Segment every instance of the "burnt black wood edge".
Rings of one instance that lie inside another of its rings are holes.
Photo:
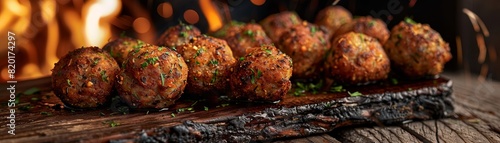
[[[376,124],[383,125],[400,124],[406,121],[415,120],[423,120],[447,117],[452,115],[454,109],[452,105],[452,80],[435,86],[394,93],[390,92],[354,97],[348,97],[316,104],[312,104],[294,107],[268,108],[262,111],[243,115],[219,122],[203,123],[198,123],[191,121],[186,121],[182,124],[169,128],[157,128],[143,131],[132,138],[127,139],[111,140],[110,142],[116,143],[133,141],[134,142],[246,142],[264,140],[269,140],[288,137],[296,137],[329,132],[337,128],[355,125]]]

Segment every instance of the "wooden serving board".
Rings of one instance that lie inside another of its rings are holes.
[[[382,125],[400,124],[413,120],[423,120],[447,117],[453,113],[453,107],[451,103],[452,81],[445,78],[432,79],[413,81],[401,81],[394,85],[390,81],[362,86],[345,87],[345,92],[320,92],[316,94],[307,93],[301,96],[295,96],[291,93],[278,103],[254,103],[223,100],[218,103],[209,102],[205,100],[195,100],[187,98],[183,98],[174,106],[166,110],[153,109],[149,110],[135,110],[129,109],[116,100],[108,106],[97,109],[87,110],[69,109],[63,106],[61,102],[50,90],[50,78],[44,78],[20,84],[17,89],[19,102],[16,106],[16,135],[0,134],[1,142],[76,142],[80,141],[93,142],[125,142],[150,141],[191,142],[195,141],[210,142],[218,142],[223,141],[232,142],[267,141],[291,137],[297,137],[329,132],[342,127],[371,124]],[[2,102],[0,116],[4,117],[9,116],[7,104]],[[8,120],[0,120],[1,127],[0,132],[7,132]],[[33,87],[38,87],[40,91],[33,93],[24,93],[20,92]],[[352,92],[358,91],[364,95],[350,97],[347,91]],[[0,101],[7,101],[9,96],[1,96]]]

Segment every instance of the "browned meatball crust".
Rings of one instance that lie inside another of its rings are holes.
[[[124,65],[123,70],[119,73],[117,81],[116,88],[122,100],[126,102],[130,106],[134,108],[164,108],[174,104],[177,99],[181,96],[187,83],[188,67],[184,61],[180,54],[168,48],[151,45],[147,45],[139,50],[135,50],[131,52]]]
[[[203,35],[194,37],[187,43],[176,48],[175,50],[183,56],[189,68],[188,84],[186,88],[186,93],[203,96],[205,97],[222,93],[229,89],[228,78],[232,67],[236,61],[233,56],[232,51],[224,40],[223,40]]]
[[[275,14],[269,16],[262,20],[260,23],[264,29],[269,38],[275,43],[277,43],[284,32],[289,30],[290,27],[294,25],[300,24],[302,21],[298,15],[294,12],[288,11],[284,12],[282,12]]]
[[[234,73],[231,73],[230,82],[232,93],[228,96],[238,99],[247,99],[250,101],[274,101],[281,100],[291,88],[291,81],[289,80],[292,75],[292,59],[273,46],[267,45],[262,46],[262,47],[250,49],[247,55],[241,59],[235,69]]]
[[[185,43],[189,42],[189,40],[193,37],[201,35],[201,33],[199,29],[192,25],[188,25],[184,24],[181,23],[181,24],[168,28],[160,37],[157,41],[156,44],[160,46],[173,47],[179,46]]]
[[[96,47],[83,47],[70,52],[59,60],[52,71],[52,85],[54,93],[60,98],[62,102],[71,107],[84,108],[90,108],[97,107],[106,103],[110,98],[110,94],[112,91],[116,75],[119,71],[119,67],[115,60],[107,53]]]
[[[145,45],[147,44],[142,41],[137,39],[136,39],[128,37],[121,37],[119,38],[114,40],[107,43],[103,48],[104,51],[106,51],[116,60],[119,65],[123,63],[128,56],[128,53],[133,50],[136,49],[140,48]]]
[[[302,24],[292,26],[290,30],[283,33],[278,44],[279,49],[285,53],[292,58],[293,62],[293,78],[311,78],[317,74],[319,69],[318,67],[322,65],[321,62],[330,47],[330,43],[328,39],[327,30],[319,27],[310,23],[304,21]]]
[[[371,16],[367,16],[365,17],[360,17],[353,20],[341,26],[335,33],[333,38],[347,33],[352,31],[355,32],[362,33],[369,36],[377,39],[382,45],[386,42],[389,37],[390,34],[385,23],[381,20],[377,18],[372,18]]]
[[[351,32],[340,36],[333,40],[332,45],[332,53],[327,57],[326,68],[328,72],[328,76],[334,79],[334,81],[338,83],[355,84],[362,84],[375,81],[386,79],[390,70],[390,61],[379,42],[375,39],[362,33],[357,33]]]
[[[265,32],[260,25],[252,23],[248,23],[250,24],[238,25],[234,25],[227,29],[225,33],[221,38],[227,41],[228,44],[232,51],[235,58],[238,58],[246,55],[246,50],[252,48],[256,47],[260,47],[262,45],[272,44],[272,41],[267,36]]]
[[[427,24],[422,24],[403,22],[401,22],[391,30],[391,36],[384,48],[395,67],[401,70],[407,75],[411,77],[433,76],[441,73],[445,63],[449,61],[452,57],[449,46],[441,37],[439,33],[434,30]]]
[[[316,18],[316,19],[315,23],[319,25],[324,26],[328,28],[330,32],[330,37],[344,24],[348,23],[352,21],[352,14],[342,6],[328,6],[319,12]]]

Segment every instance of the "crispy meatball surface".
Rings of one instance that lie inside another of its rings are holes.
[[[326,32],[317,26],[310,23],[304,21],[302,24],[292,26],[290,30],[283,33],[278,44],[279,49],[285,53],[292,58],[293,62],[293,78],[310,78],[314,76],[319,73],[317,71],[321,64],[322,60],[330,47],[329,37]]]
[[[107,53],[96,47],[83,47],[70,52],[59,60],[52,71],[52,86],[54,92],[67,106],[81,108],[90,108],[97,107],[106,103],[110,98],[110,94],[112,91],[115,80],[115,76],[119,71],[119,67],[114,59]]]
[[[362,84],[374,81],[386,79],[390,70],[390,61],[383,49],[381,45],[376,39],[361,33],[351,32],[340,36],[333,40],[332,45],[332,53],[327,57],[326,68],[330,77],[334,79],[334,82],[352,84]]]
[[[231,68],[236,61],[233,56],[232,51],[224,40],[223,40],[203,35],[194,37],[187,43],[176,48],[176,51],[182,55],[186,62],[189,68],[188,84],[186,88],[186,93],[203,96],[205,97],[222,93],[229,89],[228,80]]]
[[[265,46],[250,49],[247,55],[241,59],[235,69],[234,73],[231,74],[230,78],[230,82],[232,93],[230,97],[238,99],[247,99],[250,101],[274,101],[281,100],[291,88],[291,81],[289,80],[292,75],[292,59],[273,46],[265,45]]]
[[[420,24],[409,22],[401,22],[391,30],[391,36],[384,48],[393,63],[394,66],[401,70],[407,75],[413,77],[420,77],[429,75],[432,76],[441,73],[445,63],[449,61],[452,57],[449,46],[441,37],[439,33],[435,31],[427,24]]]
[[[234,25],[227,29],[225,33],[221,38],[227,41],[228,44],[232,51],[235,58],[238,58],[246,55],[246,50],[251,48],[258,47],[262,45],[272,44],[272,41],[267,36],[265,32],[260,25],[252,23],[248,23],[250,24],[238,25]]]
[[[368,16],[364,17],[360,17],[353,20],[341,26],[335,33],[333,38],[351,32],[351,31],[361,33],[377,39],[382,45],[388,40],[390,34],[385,23],[381,20],[376,18],[372,18],[371,16]]]
[[[147,44],[142,41],[137,39],[136,39],[128,37],[121,37],[119,38],[114,40],[107,43],[103,48],[103,50],[108,52],[117,62],[118,64],[122,64],[128,56],[128,53],[131,51],[135,49],[141,48],[143,46]]]
[[[344,24],[352,21],[352,14],[342,6],[329,6],[319,12],[316,18],[316,19],[315,23],[319,25],[324,26],[328,28],[330,32],[330,37]]]
[[[264,29],[266,33],[273,42],[276,43],[278,42],[281,36],[284,32],[290,30],[288,29],[294,25],[300,24],[302,21],[298,15],[294,12],[288,11],[285,12],[283,12],[271,15],[262,20],[260,23]]]
[[[124,101],[130,106],[134,108],[164,108],[173,104],[181,95],[187,83],[188,67],[181,56],[176,52],[168,48],[151,45],[147,45],[140,49],[141,50],[132,51],[125,62],[123,69],[118,75],[116,88],[122,99]]]
[[[157,41],[156,43],[160,46],[173,47],[179,46],[185,43],[189,42],[189,40],[193,37],[201,35],[201,33],[199,29],[192,25],[188,25],[184,24],[181,23],[181,24],[168,28],[160,37]]]

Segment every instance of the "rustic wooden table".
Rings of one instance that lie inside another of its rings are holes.
[[[453,80],[453,90],[454,104],[456,115],[451,117],[437,120],[417,121],[405,124],[392,126],[362,126],[345,128],[341,128],[329,133],[316,135],[300,138],[289,138],[272,141],[273,142],[363,142],[463,142],[500,142],[500,103],[500,82],[496,81],[482,81],[469,74],[459,73],[445,73],[444,76]],[[126,116],[110,116],[109,112],[94,111],[83,114],[73,113],[69,112],[67,118],[61,119],[55,117],[58,113],[50,111],[56,110],[50,105],[33,105],[33,106],[45,108],[43,112],[32,112],[29,114],[23,114],[16,117],[20,121],[16,123],[18,125],[15,136],[7,135],[7,121],[5,118],[8,114],[7,105],[1,105],[0,114],[3,118],[0,122],[0,142],[50,142],[54,140],[61,142],[72,142],[81,138],[90,138],[85,132],[126,132],[129,130],[137,129],[135,122],[148,120],[152,123],[141,123],[139,127],[145,129],[157,126],[169,126],[170,123],[154,122],[156,120],[161,120],[171,115],[153,116],[130,115]],[[35,81],[30,83],[18,84],[16,88],[19,92],[40,85]],[[210,112],[194,112],[202,116],[224,116],[217,113],[225,109],[211,109]],[[197,118],[189,116],[189,114],[179,114],[174,120],[197,120]],[[100,138],[100,140],[92,140],[97,142],[106,141],[107,138],[98,135],[93,138]],[[240,114],[248,111],[244,110],[234,110],[232,114]],[[115,120],[120,124],[117,128],[110,127]],[[8,97],[0,96],[2,104]],[[1,95],[8,95],[5,90],[1,89]],[[34,100],[39,97],[30,97]],[[47,89],[42,86],[41,90]],[[17,105],[25,107],[27,105]],[[154,114],[163,114],[161,113],[151,113]]]

